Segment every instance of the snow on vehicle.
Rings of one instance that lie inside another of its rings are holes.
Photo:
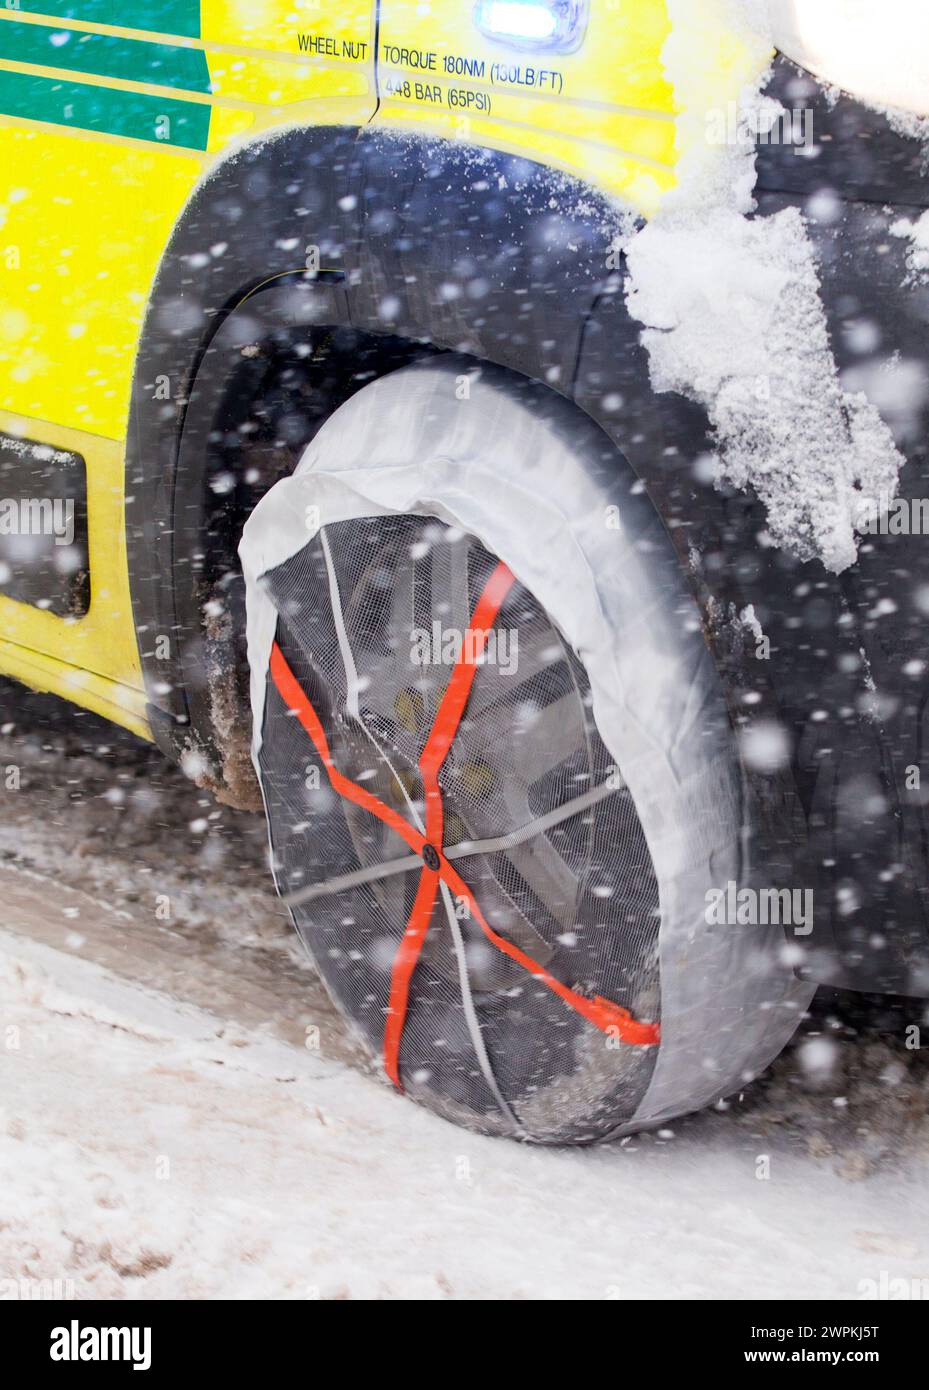
[[[461,1124],[543,1142],[591,1142],[665,1120],[723,1096],[760,1071],[788,1040],[818,982],[929,996],[929,840],[922,775],[929,583],[922,512],[929,413],[926,21],[919,6],[785,0],[353,0],[329,7],[282,0],[168,0],[143,6],[47,1],[0,12],[2,469],[9,508],[0,511],[0,670],[102,713],[158,745],[225,801],[267,810],[277,884],[332,993],[396,1085]]]

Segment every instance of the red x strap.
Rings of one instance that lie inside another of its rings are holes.
[[[404,935],[394,959],[384,1042],[384,1066],[393,1083],[402,1090],[399,1074],[399,1050],[408,1007],[410,985],[431,921],[441,881],[466,904],[488,940],[597,1028],[630,1045],[649,1046],[660,1042],[660,1025],[636,1021],[626,1009],[599,996],[589,999],[564,985],[518,947],[491,929],[469,887],[442,853],[444,810],[438,777],[461,723],[481,657],[500,609],[515,580],[507,566],[500,561],[489,578],[475,608],[465,640],[419,760],[426,804],[426,832],[424,836],[384,802],[341,774],[334,764],[322,724],[276,642],[272,646],[270,669],[275,686],[288,709],[296,715],[315,747],[335,791],[391,827],[420,856],[431,847],[436,852],[424,866]]]

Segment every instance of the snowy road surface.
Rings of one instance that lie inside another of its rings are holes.
[[[770,1074],[727,1107],[605,1149],[548,1152],[466,1134],[397,1097],[360,1061],[315,976],[301,959],[263,873],[261,824],[215,806],[150,752],[113,733],[89,754],[85,737],[6,727],[0,757],[23,767],[22,790],[5,799],[0,837],[0,1280],[33,1291],[41,1281],[63,1281],[75,1297],[496,1298],[858,1297],[861,1280],[929,1279],[926,1060],[895,1042],[916,1006],[862,1023],[823,1007]],[[171,918],[159,920],[158,903],[167,898]]]
[[[92,903],[73,914],[79,894],[51,913],[49,885],[6,870],[0,879],[7,927],[0,935],[0,1013],[5,1031],[1,1165],[0,1268],[7,1278],[72,1280],[75,1296],[529,1298],[856,1296],[861,1278],[929,1276],[929,1236],[924,1179],[916,1172],[848,1181],[775,1140],[760,1141],[713,1115],[676,1126],[673,1139],[650,1136],[600,1151],[548,1152],[470,1136],[406,1103],[335,1056],[316,1051],[293,1045],[317,1016],[292,984],[275,1001],[267,982],[198,966],[183,971],[183,982],[171,998],[148,982],[169,983],[157,954],[134,949],[105,969],[89,958],[80,934]],[[770,1179],[755,1177],[762,1153],[770,1155]]]

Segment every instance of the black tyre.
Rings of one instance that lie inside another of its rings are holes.
[[[710,1101],[764,1066],[790,1036],[810,993],[779,966],[776,934],[707,926],[706,891],[745,878],[746,813],[734,743],[716,677],[669,544],[623,461],[599,431],[558,397],[493,369],[470,381],[455,359],[396,372],[358,393],[320,432],[297,471],[259,503],[242,545],[248,591],[256,763],[266,802],[277,882],[333,996],[396,1084],[441,1113],[473,1128],[546,1142],[589,1142],[662,1120]]]

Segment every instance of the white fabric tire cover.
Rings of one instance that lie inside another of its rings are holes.
[[[610,996],[637,1017],[660,1022],[660,1041],[647,1047],[627,1043],[579,1018],[563,1001],[524,976],[508,1007],[517,1012],[537,994],[545,998],[543,1053],[562,1028],[570,1063],[513,1070],[508,1094],[501,1097],[493,1074],[479,1103],[448,1084],[448,1060],[438,1089],[428,1064],[403,1067],[403,1088],[450,1118],[473,1128],[546,1142],[585,1142],[617,1136],[701,1107],[742,1085],[766,1066],[788,1040],[813,992],[784,968],[781,928],[707,925],[707,890],[750,881],[742,778],[720,684],[669,538],[627,465],[597,425],[555,394],[493,367],[479,369],[452,357],[403,369],[363,388],[334,414],[309,445],[294,475],[274,485],[249,517],[240,546],[246,584],[254,762],[265,796],[276,876],[282,895],[331,871],[321,840],[331,840],[334,796],[328,783],[304,800],[291,794],[300,745],[313,750],[268,675],[272,650],[301,604],[300,589],[314,575],[319,606],[320,544],[334,551],[346,524],[374,518],[425,518],[475,540],[508,568],[549,619],[585,672],[596,731],[627,789],[651,862],[637,877],[655,876],[654,938],[640,949],[628,997]],[[344,983],[353,966],[339,948],[339,922],[353,923],[336,896],[293,908],[295,923],[338,1003],[373,1047],[388,1011],[385,993],[365,980],[368,1027]],[[510,1036],[481,1018],[478,1042],[458,1067],[474,1078],[512,1066],[504,1051],[533,1052],[532,1029]],[[428,1014],[418,1030],[416,1058],[447,1043]],[[456,1013],[479,1014],[463,985]],[[291,751],[269,757],[272,728]],[[313,820],[324,797],[330,819]]]

